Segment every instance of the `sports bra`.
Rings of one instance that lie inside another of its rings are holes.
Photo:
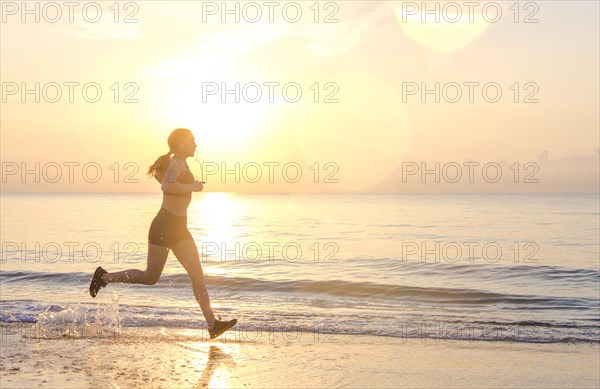
[[[177,178],[176,182],[183,184],[190,184],[194,182],[194,177],[190,170],[186,162],[186,165],[185,172]],[[166,195],[167,195],[186,198],[191,199],[191,193],[193,192],[189,191],[191,192],[181,192],[177,193],[173,192],[162,192]]]

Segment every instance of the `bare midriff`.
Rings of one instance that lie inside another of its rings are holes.
[[[170,212],[176,215],[183,216],[187,216],[187,209],[191,201],[191,198],[186,198],[175,196],[169,195],[163,192],[163,199],[161,207]]]

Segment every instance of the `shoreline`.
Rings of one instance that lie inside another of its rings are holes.
[[[13,331],[15,326],[3,324],[1,339],[2,351],[0,374],[3,388],[45,387],[107,387],[111,388],[150,387],[289,387],[362,387],[377,388],[420,387],[600,387],[600,345],[583,343],[528,343],[524,342],[402,338],[378,336],[280,332],[232,331],[217,339],[208,341],[205,330],[157,327],[139,327],[125,331],[116,337],[73,337],[48,339],[28,338]]]

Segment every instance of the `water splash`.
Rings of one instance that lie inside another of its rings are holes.
[[[103,338],[116,337],[122,334],[121,318],[119,312],[119,294],[113,293],[109,302],[92,305],[79,303],[75,304],[70,304],[65,307],[54,305],[49,306],[45,311],[38,315],[37,321],[34,327],[34,334],[29,334],[29,337],[33,337],[41,339],[57,339],[70,338],[74,339],[91,338]]]

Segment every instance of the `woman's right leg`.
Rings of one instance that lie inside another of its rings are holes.
[[[135,284],[153,285],[157,283],[164,268],[169,252],[169,248],[150,243],[148,245],[148,253],[146,270],[132,269],[111,273],[108,273],[102,276],[102,279],[107,282],[119,282]]]
[[[196,299],[199,304],[205,318],[209,327],[212,327],[216,320],[215,316],[210,303],[210,299],[206,288],[203,271],[200,263],[198,250],[194,240],[190,235],[190,238],[180,241],[173,246],[173,253],[182,265],[190,277],[194,294]]]

